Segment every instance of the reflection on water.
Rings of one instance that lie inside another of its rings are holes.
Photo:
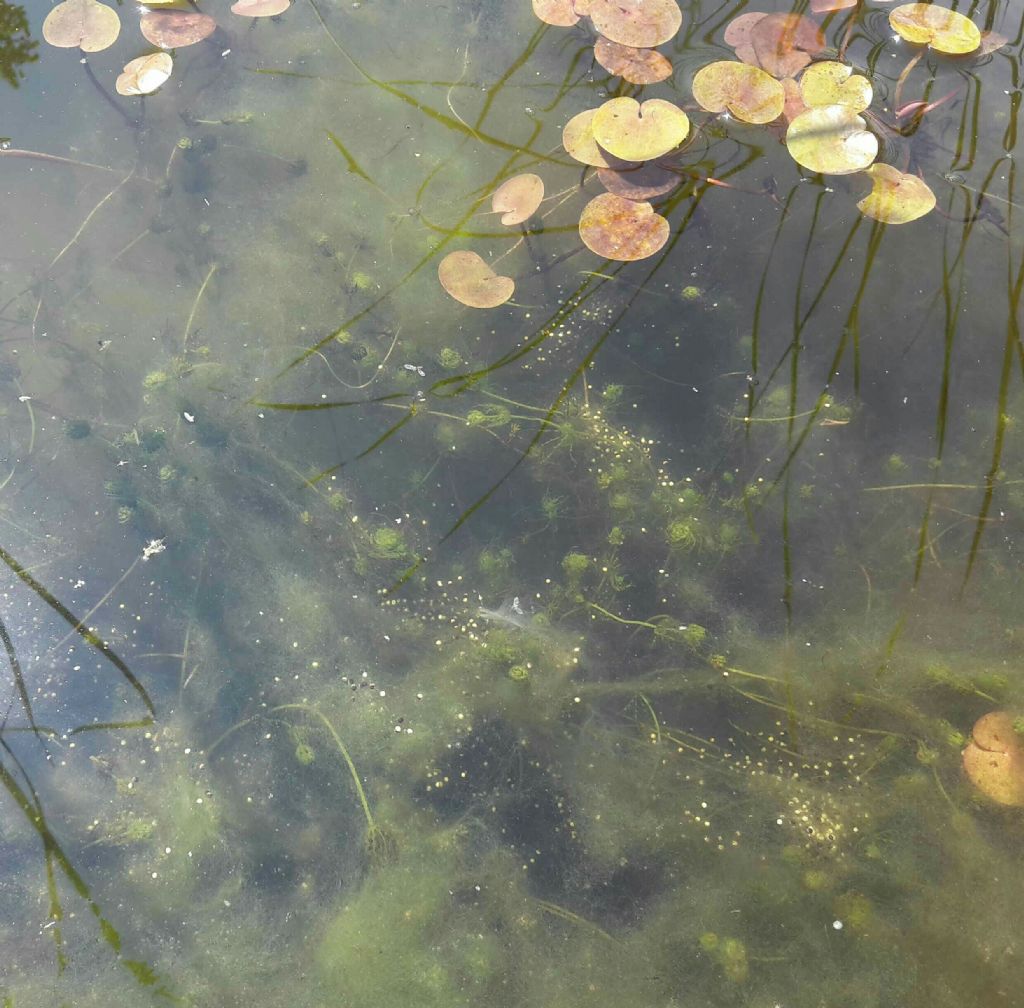
[[[1023,714],[1020,543],[1024,510],[1020,314],[1024,270],[1015,164],[1021,10],[998,3],[963,10],[1007,43],[983,56],[946,58],[893,40],[886,9],[863,5],[819,16],[831,49],[872,80],[883,159],[929,183],[938,207],[911,225],[885,226],[860,215],[861,176],[801,173],[774,130],[702,112],[689,95],[695,71],[732,53],[722,33],[744,7],[691,3],[666,53],[675,75],[642,91],[685,107],[695,135],[679,163],[683,183],[657,205],[672,227],[665,249],[641,263],[606,262],[580,246],[577,219],[600,185],[561,149],[563,124],[612,95],[638,93],[593,63],[590,29],[541,27],[528,3],[303,3],[275,18],[243,19],[218,8],[212,38],[175,52],[172,80],[146,99],[112,93],[123,63],[147,51],[128,8],[116,46],[91,55],[36,44],[45,11],[0,4],[0,68],[6,81],[0,267],[0,641],[4,647],[0,915],[2,1005],[634,1005],[1013,1005],[1024,971],[1017,928],[1021,809],[991,801],[992,783],[966,777],[960,757],[977,719],[993,709]],[[437,285],[437,261],[453,249],[473,249],[517,282],[513,301],[490,312],[461,307]],[[487,214],[492,190],[522,170],[541,175],[549,198],[524,235]],[[1018,793],[1015,741],[976,736],[1009,795]]]

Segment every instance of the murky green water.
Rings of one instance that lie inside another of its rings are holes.
[[[957,1007],[1021,1003],[1024,810],[988,799],[965,775],[961,753],[984,713],[1024,714],[1022,245],[1016,160],[1023,8],[1000,2],[958,8],[1008,41],[986,56],[924,58],[903,82],[901,101],[935,103],[921,118],[894,119],[897,83],[915,48],[895,38],[881,4],[820,16],[829,45],[872,81],[883,159],[929,183],[938,207],[915,223],[886,227],[858,213],[864,178],[801,172],[773,129],[703,113],[690,96],[694,71],[731,53],[722,32],[746,5],[689,4],[669,45],[675,76],[642,92],[685,107],[693,128],[678,190],[656,202],[672,229],[664,250],[639,263],[607,262],[581,246],[576,221],[601,185],[560,146],[569,118],[631,88],[592,64],[592,33],[540,25],[526,0],[298,2],[277,19],[242,19],[217,0],[212,38],[176,52],[172,79],[144,100],[113,94],[122,64],[148,50],[128,4],[117,44],[87,57],[40,41],[47,4],[0,5],[0,201],[0,628],[5,654],[0,691],[0,1001],[3,1005],[388,1006]],[[437,261],[455,249],[475,250],[517,281],[513,301],[490,311],[462,307],[438,286]],[[494,187],[521,170],[541,175],[549,197],[523,237],[487,212]],[[1024,795],[1012,737],[997,756],[1006,789]]]

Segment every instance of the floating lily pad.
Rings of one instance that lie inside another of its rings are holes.
[[[812,171],[830,174],[848,174],[866,169],[877,157],[878,139],[867,130],[865,120],[844,105],[828,105],[809,109],[797,116],[788,127],[786,141],[790,154],[798,163]]]
[[[588,0],[586,9],[597,31],[605,37],[623,45],[639,48],[651,48],[673,39],[682,24],[682,13],[676,0]],[[580,13],[580,6],[577,1],[576,10]]]
[[[856,113],[862,111],[870,106],[873,96],[873,89],[867,78],[852,73],[852,67],[833,61],[823,61],[809,66],[801,76],[800,87],[803,100],[808,107],[814,107],[837,104],[846,106]]]
[[[499,306],[509,300],[514,293],[515,285],[513,278],[497,275],[477,253],[470,251],[456,251],[446,256],[438,266],[438,276],[441,284],[449,295],[466,306],[477,308],[491,308]]]
[[[65,0],[52,9],[43,21],[42,34],[46,42],[56,47],[69,48],[77,47],[86,52],[99,52],[111,46],[118,37],[120,29],[120,20],[116,11],[96,0]]]
[[[952,55],[972,53],[981,45],[981,32],[970,19],[959,13],[930,3],[911,3],[902,5],[890,12],[889,21],[893,29],[905,40],[914,43],[927,45],[939,52]]]
[[[828,13],[851,8],[856,6],[860,0],[811,0],[810,4],[810,8],[813,13]]]
[[[651,99],[642,103],[630,97],[620,97],[605,102],[595,113],[592,124],[593,135],[599,145],[615,157],[628,161],[645,161],[661,156],[674,148],[685,139],[689,132],[689,119],[679,107],[663,99]]]
[[[872,179],[872,191],[856,204],[864,215],[884,223],[901,224],[916,220],[931,211],[936,203],[935,195],[925,182],[917,176],[903,173],[890,165],[880,163],[870,166],[865,173]]]
[[[986,796],[999,804],[1015,807],[1024,806],[1024,747],[1014,727],[1014,717],[1005,711],[996,711],[985,715],[976,722],[972,731],[972,738],[962,753],[963,767],[969,779]]]
[[[507,180],[495,192],[492,197],[492,208],[494,212],[502,213],[501,224],[511,226],[521,224],[530,218],[535,213],[543,199],[544,193],[544,183],[540,177],[531,173],[523,173]]]
[[[140,20],[140,29],[143,36],[152,44],[167,49],[182,48],[202,41],[210,36],[216,29],[216,22],[211,16],[199,13],[179,11],[161,11],[145,13]]]
[[[149,94],[161,87],[171,75],[173,68],[172,58],[168,53],[160,52],[136,58],[127,63],[115,83],[115,89],[118,94],[125,96],[133,96]]]
[[[231,11],[240,16],[256,18],[261,17],[272,17],[277,16],[285,12],[291,4],[291,0],[238,0],[231,7]]]
[[[802,96],[799,83],[792,78],[785,78],[780,81],[783,87],[785,95],[785,103],[783,111],[783,117],[789,124],[807,108]]]
[[[764,14],[749,12],[734,19],[725,32],[726,42],[735,48],[738,59],[762,69],[778,78],[792,77],[810,63],[811,57],[824,49],[825,41],[820,26],[808,18],[794,14]]]
[[[658,83],[670,77],[673,71],[672,65],[668,59],[660,53],[652,49],[626,46],[600,36],[595,45],[595,60],[610,73],[620,76],[628,82],[640,85]]]
[[[540,20],[553,26],[570,27],[578,23],[581,16],[575,12],[573,5],[573,0],[532,0],[533,11]]]
[[[780,82],[760,68],[738,61],[717,61],[702,67],[695,76],[692,85],[693,98],[706,110],[717,113],[727,110],[738,119],[746,123],[761,124],[773,121],[782,114],[785,102],[785,90]]]
[[[982,31],[978,55],[987,55],[1000,49],[1008,44],[1009,40],[1006,36],[994,31]]]
[[[563,130],[563,145],[568,153],[576,160],[584,164],[596,167],[620,168],[629,166],[633,163],[612,156],[600,148],[593,134],[593,120],[597,110],[591,109],[577,114],[567,123]]]
[[[668,220],[654,212],[650,202],[636,202],[611,193],[604,193],[591,200],[584,209],[579,222],[581,240],[590,250],[603,257],[619,261],[633,261],[647,258],[661,249],[668,239],[670,231]]]
[[[599,168],[597,174],[600,181],[609,192],[633,201],[648,201],[671,192],[681,184],[682,179],[679,173],[657,163],[649,163],[622,169]]]

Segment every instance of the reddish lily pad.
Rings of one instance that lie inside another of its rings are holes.
[[[622,169],[599,168],[597,172],[598,178],[609,192],[632,201],[648,201],[671,192],[681,184],[682,179],[678,172],[657,163],[650,163]]]
[[[577,114],[567,123],[563,130],[563,145],[570,156],[581,163],[595,167],[617,168],[626,167],[633,163],[612,156],[600,148],[593,134],[593,120],[597,110],[591,109]]]
[[[581,16],[575,12],[573,5],[573,0],[532,0],[533,11],[540,20],[550,25],[564,27],[571,27],[578,23]]]
[[[810,4],[810,8],[813,13],[828,13],[851,8],[856,6],[861,0],[811,0]]]
[[[798,163],[812,171],[830,174],[848,174],[864,170],[875,160],[878,148],[877,138],[867,130],[865,120],[844,105],[829,105],[808,109],[793,120],[787,130],[786,143],[791,155]]]
[[[120,20],[116,11],[96,0],[65,0],[52,9],[45,18],[42,27],[43,38],[52,46],[66,48],[79,48],[85,52],[99,52],[111,46],[118,37],[120,29]]]
[[[595,60],[610,73],[620,76],[628,82],[640,85],[658,83],[670,77],[673,71],[672,65],[668,59],[660,53],[652,49],[631,47],[600,37],[595,44]]]
[[[1009,40],[1006,36],[994,31],[982,31],[978,55],[988,55],[1000,49],[1008,44]]]
[[[846,106],[855,112],[860,112],[869,107],[873,97],[873,90],[868,78],[852,73],[852,68],[845,64],[833,61],[816,62],[807,68],[801,77],[800,84],[801,93],[804,103],[809,107],[837,104]]]
[[[972,731],[972,738],[962,753],[963,767],[969,779],[987,797],[999,804],[1014,807],[1024,807],[1024,745],[1015,729],[1013,716],[1005,711],[994,711],[979,718]]]
[[[439,281],[450,296],[464,305],[475,308],[491,308],[499,306],[509,300],[514,292],[515,284],[512,278],[497,275],[477,253],[470,251],[457,251],[449,254],[440,263],[438,269]]]
[[[541,204],[544,194],[544,183],[540,177],[531,173],[523,173],[507,180],[495,192],[492,197],[492,208],[494,212],[502,213],[501,221],[502,225],[513,226],[523,223],[533,215]]]
[[[274,17],[283,13],[291,6],[291,0],[238,0],[231,7],[231,11],[240,16],[256,18],[261,17]]]
[[[135,58],[125,65],[122,73],[118,77],[115,83],[115,91],[122,96],[133,96],[149,94],[161,87],[171,75],[173,68],[172,58],[166,51]]]
[[[579,222],[581,240],[590,250],[603,257],[619,261],[633,261],[647,258],[661,249],[668,239],[670,231],[668,220],[654,212],[650,203],[632,201],[611,193],[604,193],[591,200],[584,209]]]
[[[651,48],[673,39],[682,24],[682,13],[676,0],[588,0],[587,11],[597,31],[605,37],[623,45],[639,48]],[[577,2],[576,11],[580,9]]]
[[[813,21],[800,15],[779,13],[760,15],[756,12],[749,12],[734,20],[727,29],[725,35],[726,41],[735,48],[738,59],[759,67],[777,78],[793,77],[811,62],[811,56],[824,50],[825,40],[821,28]]]
[[[906,174],[887,164],[880,163],[870,166],[865,173],[872,179],[872,191],[857,203],[858,208],[867,217],[889,224],[903,224],[918,219],[932,210],[937,202],[933,192],[922,179],[914,175]]]
[[[182,48],[202,41],[210,36],[216,29],[216,22],[211,16],[201,13],[178,11],[152,11],[143,15],[140,21],[140,29],[143,36],[152,44],[165,49]]]
[[[727,110],[740,121],[755,124],[772,122],[782,114],[785,103],[785,90],[780,82],[760,68],[738,61],[716,61],[701,68],[695,76],[692,84],[693,98],[704,108],[712,112],[719,113]]]
[[[783,78],[781,82],[785,95],[785,102],[783,116],[787,123],[790,123],[807,108],[802,96],[800,86],[794,78]]]
[[[681,143],[689,133],[690,124],[686,113],[676,105],[663,99],[651,99],[642,103],[630,97],[620,97],[605,102],[595,113],[592,123],[593,135],[599,145],[615,157],[628,161],[646,161],[663,155]]]
[[[981,43],[981,32],[970,19],[959,13],[930,3],[910,3],[902,5],[890,12],[889,21],[892,28],[905,40],[914,43],[927,45],[939,52],[954,55],[971,53],[978,49]]]

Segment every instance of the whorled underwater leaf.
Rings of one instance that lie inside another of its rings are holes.
[[[855,112],[860,112],[869,107],[873,98],[873,89],[869,80],[861,75],[853,74],[850,66],[834,61],[822,61],[807,67],[800,79],[800,89],[804,103],[809,107],[838,104],[848,107]]]
[[[492,211],[504,214],[501,219],[502,225],[513,226],[523,223],[533,215],[541,204],[544,194],[544,183],[540,177],[531,173],[523,173],[507,180],[492,194]]]
[[[669,41],[675,36],[682,24],[682,13],[676,0],[588,0],[586,10],[598,32],[605,37],[623,45],[639,48],[651,48]],[[577,2],[576,11],[581,10]]]
[[[273,17],[284,13],[291,5],[291,0],[237,0],[231,7],[231,11],[240,16],[256,18],[261,17]]]
[[[914,43],[927,45],[939,52],[952,55],[972,53],[981,45],[981,32],[971,20],[958,12],[929,3],[911,3],[902,5],[889,13],[889,21],[892,28],[905,40]]]
[[[573,5],[573,0],[532,0],[533,11],[540,20],[550,25],[562,27],[571,27],[578,23],[581,16],[575,12]]]
[[[763,69],[741,62],[728,60],[714,62],[703,67],[696,73],[692,83],[693,98],[706,110],[717,113],[727,110],[740,121],[755,124],[772,122],[782,114],[785,103],[785,91],[783,85]]]
[[[595,60],[608,72],[619,76],[631,83],[641,85],[661,82],[671,76],[673,70],[671,62],[662,54],[652,49],[627,46],[600,36],[595,44]]]
[[[133,96],[149,94],[161,87],[171,75],[173,68],[172,58],[166,51],[136,58],[127,63],[115,83],[115,89],[118,94],[125,96]]]
[[[593,134],[593,120],[597,110],[592,108],[577,114],[564,126],[562,138],[565,149],[573,158],[581,163],[595,167],[627,167],[633,163],[614,157],[600,148]]]
[[[439,281],[450,296],[466,306],[483,309],[497,307],[509,300],[514,293],[515,285],[513,278],[497,275],[477,253],[470,251],[455,251],[446,256],[438,266]]]
[[[663,155],[680,144],[689,133],[690,125],[686,112],[665,99],[651,99],[641,103],[629,96],[608,100],[596,111],[592,123],[593,135],[599,145],[615,157],[628,161],[646,161]]]
[[[86,52],[99,52],[111,46],[118,37],[120,29],[120,20],[116,11],[96,0],[64,0],[49,12],[43,22],[42,31],[44,40],[55,47],[70,48],[77,47]]]
[[[904,173],[890,165],[878,162],[864,171],[872,179],[872,191],[857,203],[857,207],[866,216],[884,223],[901,224],[916,220],[931,211],[937,203],[933,192],[923,180],[914,175]]]
[[[581,239],[590,250],[603,257],[619,261],[635,261],[649,257],[661,249],[669,237],[670,229],[668,221],[654,211],[650,203],[632,201],[611,193],[604,193],[590,201],[581,214],[579,225]]]
[[[140,29],[143,36],[152,44],[167,49],[179,48],[198,43],[209,37],[216,29],[216,21],[209,15],[194,12],[176,11],[161,11],[145,13],[140,20]]]
[[[875,160],[878,148],[877,138],[867,130],[865,120],[844,105],[829,105],[809,109],[797,116],[788,127],[786,141],[790,154],[798,163],[812,171],[828,174],[848,174],[864,170]]]
[[[998,804],[1014,807],[1024,807],[1024,746],[1014,727],[1014,717],[1006,711],[993,711],[981,717],[974,726],[971,740],[962,752],[963,765],[967,776],[975,787]]]
[[[681,184],[682,178],[678,172],[655,162],[621,169],[599,168],[596,173],[600,181],[609,192],[633,201],[648,201],[670,192]]]

